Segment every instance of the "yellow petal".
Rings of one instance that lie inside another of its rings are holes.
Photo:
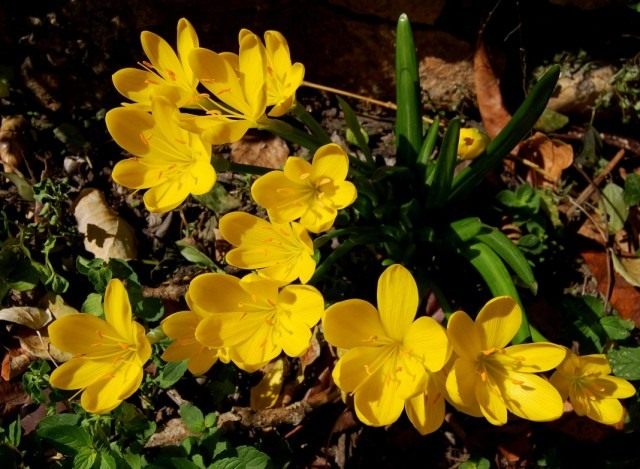
[[[185,337],[190,337],[194,338],[195,330],[201,319],[199,315],[191,311],[180,311],[170,315],[161,322],[161,327],[164,333],[170,338],[175,339]],[[197,278],[192,281],[195,281]]]
[[[104,301],[104,307],[105,319],[126,342],[130,343],[134,343],[134,330],[132,312],[128,294],[122,282],[118,279],[112,279],[108,284],[105,292]]]
[[[188,59],[189,53],[199,45],[198,37],[195,30],[189,21],[185,18],[181,18],[178,23],[177,28],[177,45],[178,57],[184,70],[188,82],[195,88],[197,80],[188,63]]]
[[[169,44],[161,37],[149,31],[143,31],[141,34],[141,41],[143,49],[150,61],[157,71],[167,82],[178,85],[182,83],[188,83],[181,64],[176,54]]]
[[[125,399],[132,395],[139,387],[141,383],[143,375],[141,366],[135,362],[124,362],[119,366],[117,370],[113,375],[96,382],[87,387],[82,394],[81,399],[81,404],[83,408],[89,412],[96,413],[105,413],[110,411],[116,407]]]
[[[526,373],[517,373],[513,372],[505,376],[503,380],[497,381],[509,410],[516,415],[522,418],[534,421],[549,421],[557,419],[562,415],[563,409],[563,401],[559,393],[553,385],[545,379],[537,375]]]
[[[169,212],[179,206],[188,196],[191,188],[180,179],[171,179],[152,187],[144,194],[143,199],[146,207],[150,212],[159,213]]]
[[[201,375],[207,372],[218,360],[218,351],[214,349],[210,349],[201,345],[200,350],[190,356],[188,362],[188,370],[195,376]]]
[[[283,386],[285,367],[284,359],[278,359],[273,362],[267,367],[268,369],[259,383],[251,388],[250,399],[250,407],[254,410],[259,410],[269,408],[275,406],[280,395]]]
[[[106,126],[110,134],[118,145],[134,155],[141,156],[145,154],[149,151],[149,144],[143,136],[143,132],[151,129],[154,125],[154,118],[149,114],[139,109],[128,107],[121,107],[110,110],[105,117]]]
[[[481,385],[480,377],[476,371],[474,363],[464,358],[457,358],[451,370],[447,375],[446,380],[447,399],[459,410],[470,415],[477,417],[481,417],[482,413],[476,397],[475,390],[476,386]]]
[[[278,297],[278,308],[283,310],[290,314],[292,318],[303,323],[309,328],[315,326],[321,318],[324,312],[324,300],[321,293],[315,288],[311,286],[301,285],[291,285],[283,288]]]
[[[265,44],[267,52],[269,56],[271,66],[280,74],[289,70],[292,64],[291,63],[289,48],[286,40],[282,34],[277,31],[269,30],[264,33]]]
[[[320,147],[314,155],[312,162],[312,172],[311,176],[313,180],[320,180],[324,178],[328,178],[336,182],[344,181],[347,175],[349,166],[349,161],[345,151],[338,144],[328,144]]]
[[[286,161],[283,170],[285,177],[294,183],[310,185],[310,178],[312,170],[312,166],[310,163],[299,157],[289,157]]]
[[[74,358],[62,364],[51,373],[50,380],[50,384],[55,387],[60,389],[69,390],[82,389],[99,380],[113,370],[113,363],[107,360],[99,361],[80,357]]]
[[[155,167],[151,167],[145,164],[141,158],[130,158],[118,162],[115,166],[112,172],[112,177],[115,182],[125,187],[132,189],[146,189],[166,180],[166,173],[163,168]]]
[[[624,408],[617,399],[593,399],[583,394],[571,395],[571,402],[577,415],[585,415],[591,419],[607,425],[613,425],[621,422],[624,417]]]
[[[507,421],[507,407],[498,387],[489,376],[487,379],[477,384],[475,388],[475,395],[483,416],[493,425],[504,425]]]
[[[134,321],[135,337],[136,354],[140,363],[143,364],[150,358],[151,354],[151,345],[146,335],[146,329],[140,324]]]
[[[402,341],[407,330],[411,324],[416,314],[419,300],[417,286],[413,277],[409,271],[398,263],[385,269],[378,281],[377,300],[381,321],[388,336],[398,341]]]
[[[333,304],[326,311],[322,322],[325,338],[328,342],[337,347],[348,349],[363,346],[381,346],[391,343],[382,325],[378,312],[370,303],[357,299],[350,299]]]
[[[332,227],[338,212],[334,207],[327,205],[323,202],[317,199],[313,198],[300,219],[300,224],[312,233],[320,233],[328,230]]]
[[[47,327],[51,343],[60,350],[71,353],[75,355],[86,354],[96,351],[98,344],[102,342],[102,337],[118,337],[117,332],[105,321],[95,316],[85,313],[80,313],[76,314],[71,314],[57,319]]]
[[[200,274],[192,280],[189,286],[186,297],[187,302],[191,309],[202,316],[214,313],[241,311],[246,310],[245,305],[251,303],[250,297],[245,290],[241,287],[239,279],[231,275],[214,273]]]
[[[266,102],[265,79],[267,62],[266,55],[263,44],[255,34],[251,33],[243,36],[240,40],[239,63],[239,72],[241,79],[241,84],[247,104],[249,105],[250,113],[245,113],[246,117],[254,121],[261,117],[265,112]]]
[[[458,355],[474,362],[482,350],[482,346],[480,336],[472,319],[467,314],[462,311],[456,311],[449,319],[447,327],[447,334],[454,351]]]
[[[277,345],[282,348],[286,355],[293,357],[297,357],[303,354],[309,348],[311,337],[311,332],[309,326],[298,320],[285,314],[278,313],[278,323],[273,332],[273,338]]]
[[[189,55],[188,62],[193,71],[202,84],[214,94],[219,99],[244,115],[248,113],[249,108],[244,96],[237,73],[229,62],[219,55],[210,50],[202,48],[196,48]]]
[[[604,354],[591,354],[593,355],[578,356],[578,364],[580,375],[609,375],[611,372],[611,368],[608,360]]]
[[[152,101],[152,114],[155,122],[154,137],[151,141],[152,148],[157,138],[156,134],[159,132],[163,138],[161,160],[170,160],[179,155],[166,155],[166,143],[168,143],[173,147],[170,151],[178,153],[177,148],[185,145],[189,138],[188,132],[178,126],[178,109],[176,105],[163,96],[155,96]]]
[[[258,178],[253,184],[251,188],[251,193],[253,198],[257,204],[269,210],[270,219],[278,223],[283,223],[295,220],[301,216],[305,212],[310,200],[313,196],[313,188],[292,182],[280,171],[273,171]]]
[[[451,351],[446,333],[443,327],[433,319],[428,317],[421,317],[414,322],[408,329],[404,338],[403,345],[410,355],[419,359],[428,370],[434,372],[442,369],[450,357]]]
[[[243,212],[236,211],[223,215],[219,221],[219,229],[222,236],[226,241],[235,246],[239,246],[243,241],[248,232],[252,233],[251,240],[259,245],[265,243],[274,236],[271,227],[268,222],[257,217]]]
[[[426,391],[410,399],[405,402],[405,410],[409,419],[418,432],[422,435],[426,435],[435,431],[441,426],[444,420],[445,412],[445,404],[444,395],[435,382],[434,378],[430,376]]]
[[[134,68],[124,68],[116,72],[112,77],[113,84],[118,92],[127,98],[133,101],[149,105],[151,103],[152,85],[158,85],[161,80],[159,76],[151,72]]]
[[[636,392],[635,387],[628,381],[622,378],[611,376],[601,376],[593,380],[593,384],[595,388],[601,388],[600,394],[607,398],[612,398],[621,399],[633,396]]]
[[[381,426],[388,425],[396,421],[401,414],[404,406],[405,398],[399,397],[396,390],[393,380],[386,379],[393,370],[387,369],[394,364],[387,360],[370,378],[365,384],[359,387],[354,396],[354,405],[358,418],[364,423],[371,426]]]
[[[352,204],[356,200],[357,196],[357,191],[355,185],[348,181],[343,181],[336,184],[336,189],[331,197],[331,201],[335,208],[340,209],[344,208]]]
[[[346,352],[338,361],[335,365],[332,375],[337,386],[344,392],[352,392],[364,385],[370,378],[384,363],[392,352],[391,347],[356,347]]]
[[[191,165],[190,174],[193,180],[193,184],[191,188],[191,193],[195,195],[202,195],[208,193],[215,184],[217,177],[215,170],[209,161],[202,161]]]
[[[570,391],[571,383],[571,379],[569,375],[566,375],[558,370],[556,370],[550,378],[550,382],[558,391],[562,399],[565,400],[568,398]]]
[[[527,372],[532,373],[546,371],[556,367],[563,361],[566,355],[567,349],[561,346],[550,343],[538,342],[538,343],[514,345],[506,348],[499,353],[492,355],[492,359],[494,359],[504,367],[511,370],[519,372]]]
[[[516,334],[522,322],[522,313],[520,308],[513,298],[506,296],[494,298],[485,304],[479,313],[476,319],[476,326],[480,334],[483,350],[487,350],[493,348],[504,348]]]
[[[316,265],[315,259],[309,255],[304,255],[304,254],[299,257],[295,270],[299,279],[301,283],[306,284],[312,277],[315,271]]]

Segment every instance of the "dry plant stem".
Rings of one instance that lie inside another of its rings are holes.
[[[151,287],[143,286],[143,296],[157,298],[165,300],[169,300],[178,301],[185,295],[188,287],[187,285],[181,285],[170,284],[166,285],[162,285],[158,287]]]
[[[598,187],[611,172],[619,163],[625,155],[625,149],[620,149],[604,168],[589,184],[579,195],[575,200],[578,207],[585,203],[598,188]],[[576,208],[575,206],[567,212],[567,217],[570,218],[575,214]],[[584,173],[582,177],[589,178]]]
[[[599,133],[600,138],[607,144],[617,148],[621,148],[640,156],[640,141],[628,137],[624,137],[603,133]],[[555,138],[573,140],[581,140],[584,136],[585,132],[581,130],[571,130],[564,134],[550,134],[550,138]]]
[[[552,177],[541,167],[535,163],[525,158],[520,157],[516,155],[511,154],[507,156],[508,159],[519,162],[531,169],[542,176],[548,180],[552,180]]]
[[[386,101],[379,100],[365,96],[335,88],[306,81],[303,81],[302,85],[311,88],[355,99],[369,103],[377,106],[396,111],[397,107],[394,103]],[[433,119],[423,116],[423,121],[429,124],[433,122]]]
[[[606,251],[607,261],[607,293],[605,297],[605,310],[609,310],[610,299],[613,292],[612,262],[611,251],[609,247],[607,247]],[[609,242],[609,238],[601,228],[598,223],[586,209],[582,205],[577,203],[577,201],[570,197],[568,197],[569,202],[574,206],[574,208],[584,213],[587,218],[589,219],[600,234],[603,240],[604,245],[608,246]]]

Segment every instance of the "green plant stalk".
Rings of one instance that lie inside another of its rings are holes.
[[[410,22],[406,14],[402,14],[399,18],[397,26],[395,58],[396,74],[396,98],[397,110],[395,128],[396,135],[397,159],[400,164],[411,166],[415,163],[421,144],[422,128],[422,123],[420,115],[420,94],[416,51]]]
[[[429,168],[434,167],[431,163],[430,158],[436,145],[439,127],[439,118],[437,115],[428,130],[419,153],[417,159],[417,165],[424,169],[424,179],[429,186],[432,181],[429,181]]]
[[[323,142],[324,145],[332,142],[329,136],[320,124],[300,103],[296,102],[296,103],[292,111],[294,116],[310,130],[312,134],[319,142]]]
[[[449,124],[445,133],[436,165],[433,178],[433,182],[430,188],[427,203],[427,207],[431,208],[441,206],[447,201],[451,187],[452,182],[457,159],[457,153],[460,125],[460,120],[455,117]]]
[[[357,118],[356,115],[350,105],[344,100],[338,96],[336,96],[344,115],[346,124],[353,134],[356,139],[358,146],[364,154],[368,163],[373,167],[375,164],[372,154]]]
[[[509,273],[499,257],[494,251],[483,243],[478,242],[468,244],[462,253],[481,276],[489,288],[493,296],[501,296],[506,295],[515,299],[522,309],[522,304],[515,286],[512,281]],[[531,336],[528,321],[523,309],[521,326],[513,340],[515,344],[521,343]]]
[[[534,87],[525,100],[515,113],[510,121],[505,127],[488,146],[485,153],[474,160],[472,164],[460,172],[454,179],[449,197],[449,201],[465,195],[479,184],[489,172],[526,136],[544,110],[553,92],[560,73],[559,65],[552,65]]]
[[[239,173],[257,175],[262,175],[274,170],[273,169],[254,165],[250,165],[232,162],[220,156],[214,156],[212,159],[212,164],[217,172],[227,172],[229,171]]]
[[[270,131],[274,134],[279,136],[290,142],[297,144],[307,149],[313,154],[319,146],[323,145],[324,141],[299,129],[281,120],[273,119],[264,119],[259,122],[259,129]]]

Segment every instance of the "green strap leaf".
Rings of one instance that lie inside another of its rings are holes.
[[[489,247],[482,242],[468,243],[462,250],[461,254],[465,257],[481,276],[487,285],[492,295],[497,296],[507,295],[513,298],[522,306],[518,293],[511,277],[505,266],[499,256]],[[523,320],[519,330],[513,340],[515,344],[521,343],[531,336],[528,321],[523,310]]]
[[[436,165],[430,190],[427,202],[427,207],[437,207],[442,205],[447,201],[451,188],[457,157],[457,153],[460,125],[459,119],[455,118],[449,124],[445,133]]]
[[[349,104],[339,96],[336,96],[339,104],[344,114],[346,124],[354,136],[356,140],[358,148],[362,151],[370,164],[374,163],[372,156],[371,150],[367,142],[367,137],[362,127],[359,122],[355,113]]]
[[[435,167],[432,163],[431,157],[437,141],[439,126],[439,118],[437,115],[428,130],[417,158],[417,163],[419,166],[424,168],[424,179],[427,185],[430,185],[432,180],[433,171]]]
[[[415,162],[421,145],[422,125],[420,114],[420,93],[416,52],[411,26],[407,16],[403,13],[399,18],[397,25],[396,44],[396,98],[397,110],[395,130],[396,131],[397,157],[399,163],[410,166]]]
[[[560,73],[559,65],[552,65],[533,88],[525,100],[515,113],[510,121],[494,140],[488,145],[485,153],[474,160],[472,164],[460,172],[454,179],[451,191],[449,195],[449,201],[460,197],[466,194],[481,182],[489,171],[493,169],[527,134],[544,110],[553,92]]]
[[[486,227],[490,229],[478,233],[474,238],[488,246],[499,255],[502,259],[513,271],[528,288],[535,294],[537,290],[537,283],[531,267],[523,254],[520,250],[508,237],[498,230]]]

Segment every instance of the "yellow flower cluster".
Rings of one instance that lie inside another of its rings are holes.
[[[450,316],[446,330],[431,318],[423,317],[414,320],[419,301],[418,292],[413,276],[404,267],[393,265],[385,270],[379,279],[377,295],[378,309],[363,300],[349,300],[338,302],[327,309],[323,323],[326,341],[344,351],[333,370],[333,378],[342,391],[352,394],[357,415],[366,424],[376,426],[388,425],[398,419],[404,408],[413,425],[422,434],[433,432],[441,426],[445,412],[445,400],[461,412],[486,419],[495,426],[507,423],[508,411],[521,418],[541,422],[559,419],[563,412],[563,399],[569,397],[577,413],[603,423],[612,424],[620,422],[625,412],[618,399],[635,394],[635,388],[624,379],[610,376],[611,370],[604,355],[577,357],[562,346],[544,342],[508,346],[520,327],[523,312],[511,297],[497,297],[486,303],[474,322],[465,312],[459,311]],[[558,367],[551,380],[539,374]]]
[[[107,112],[106,125],[115,142],[134,156],[117,164],[113,173],[115,182],[132,189],[149,189],[144,196],[144,204],[151,212],[166,212],[179,206],[190,193],[198,195],[208,192],[215,183],[216,173],[211,164],[211,145],[229,143],[239,140],[249,128],[260,128],[269,118],[285,115],[295,104],[295,93],[304,78],[304,66],[299,63],[291,63],[288,45],[284,37],[276,31],[266,31],[263,41],[249,30],[243,29],[239,35],[239,53],[224,52],[218,53],[199,47],[198,37],[192,25],[184,18],[177,23],[177,53],[163,38],[145,30],[141,35],[141,43],[148,60],[141,62],[141,68],[126,68],[114,73],[113,82],[119,92],[133,102]],[[199,92],[199,83],[210,93]]]

